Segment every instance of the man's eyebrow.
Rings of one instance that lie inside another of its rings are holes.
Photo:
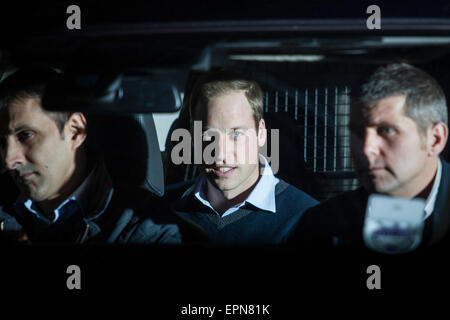
[[[235,126],[237,127],[233,127],[226,129],[229,130],[233,130],[231,131],[240,130],[244,130],[249,129],[245,126]],[[206,126],[202,128],[204,132],[205,131],[210,131],[208,130],[214,131],[218,131],[217,129],[207,126]]]
[[[391,127],[397,129],[400,127],[397,124],[388,122],[387,121],[373,122],[361,122],[353,121],[355,122],[350,121],[349,124],[349,128],[352,129],[358,129],[368,127]]]
[[[16,127],[8,131],[8,135],[12,135],[24,130],[35,130],[37,129],[32,126],[24,124],[25,125],[19,125]]]
[[[383,127],[392,127],[397,128],[398,126],[397,124],[388,122],[386,121],[382,121],[378,122],[374,122],[366,124],[366,126],[370,126]]]

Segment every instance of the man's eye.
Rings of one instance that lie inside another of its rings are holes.
[[[382,128],[378,128],[380,129],[378,130],[380,134],[386,135],[390,135],[396,133],[396,130],[394,128],[390,127],[380,127]]]
[[[244,133],[240,130],[233,130],[232,133],[232,137],[235,138],[242,136]]]
[[[23,142],[34,136],[34,133],[31,131],[23,131],[19,133],[18,136],[19,141]]]

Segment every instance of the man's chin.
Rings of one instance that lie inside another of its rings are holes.
[[[366,186],[365,185],[366,190],[370,193],[374,193],[381,194],[390,195],[395,188],[391,185],[386,184],[388,183],[374,183]]]
[[[33,201],[38,202],[45,200],[45,198],[42,194],[37,192],[37,190],[32,190],[28,189],[24,194],[29,198],[31,198]]]
[[[383,193],[382,191],[383,189],[381,185],[377,183],[370,179],[364,179],[366,180],[362,180],[362,185],[368,193]]]
[[[370,193],[384,193],[387,187],[387,181],[384,179],[380,179],[380,177],[376,177],[367,175],[363,175],[358,177],[363,187]]]
[[[215,187],[222,191],[227,191],[231,189],[229,181],[227,181],[224,179],[215,179],[214,182]]]

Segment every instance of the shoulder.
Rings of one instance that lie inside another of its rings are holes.
[[[136,221],[138,216],[140,218],[145,218],[149,217],[157,219],[167,216],[170,211],[169,205],[166,199],[147,190],[141,187],[131,186],[121,186],[119,187],[114,187],[113,195],[109,204],[108,205],[108,210],[118,210],[120,213],[126,211],[131,211],[134,217]]]
[[[194,199],[193,195],[197,179],[192,179],[190,180],[171,185],[168,186],[165,190],[165,198],[169,204],[171,208],[177,212],[182,211],[195,211],[198,205]]]
[[[319,202],[311,196],[305,192],[288,183],[282,179],[278,178],[280,180],[275,187],[275,195],[277,199],[284,199],[291,202],[296,203],[300,202],[308,205],[308,207],[317,205]]]
[[[450,163],[446,161],[441,158],[442,168],[442,174],[445,176],[450,176]]]
[[[121,203],[113,209],[119,208],[119,214],[123,216],[128,216],[128,223],[122,234],[120,242],[131,243],[154,244],[178,244],[182,242],[194,242],[202,240],[201,230],[198,229],[179,217],[172,209],[166,198],[154,194],[149,191],[139,187],[126,188],[122,187],[116,191],[116,199],[121,199],[117,202],[110,201],[112,206],[116,203]]]
[[[165,189],[165,198],[171,202],[179,200],[186,197],[190,194],[192,193],[196,180],[197,179],[189,179],[191,180],[181,182],[167,186]]]
[[[7,206],[0,206],[0,244],[14,244],[22,241],[26,238],[27,240],[23,226],[17,221],[14,213],[8,204]]]
[[[362,187],[353,191],[344,192],[332,198],[325,200],[318,205],[309,209],[304,213],[297,226],[290,240],[291,243],[313,245],[318,247],[325,246],[331,246],[338,241],[342,243],[360,243],[361,229],[363,224],[367,199],[367,194]]]
[[[441,158],[442,169],[440,181],[436,203],[436,206],[439,207],[444,206],[449,193],[450,187],[450,164]]]
[[[158,225],[173,224],[173,217],[171,214],[170,207],[164,199],[141,187],[129,186],[122,186],[118,187],[114,187],[113,193],[110,200],[104,209],[102,214],[93,219],[98,223],[109,225],[113,224],[129,230],[141,225],[143,229],[150,231],[153,225],[156,231]]]
[[[140,187],[121,186],[114,188],[114,193],[106,210],[108,211],[104,218],[110,222],[114,220],[116,225],[120,231],[117,240],[118,243],[148,244],[168,244],[180,242],[180,237],[177,226],[174,223],[168,206],[163,199],[147,190]]]
[[[358,189],[341,193],[334,197],[325,200],[316,206],[310,209],[309,212],[318,213],[324,213],[328,214],[337,213],[343,213],[356,210],[365,209],[366,204],[368,195],[362,187],[358,188]]]
[[[303,223],[311,228],[320,228],[336,230],[341,229],[346,230],[353,225],[359,225],[363,223],[368,196],[367,192],[362,187],[355,190],[344,192],[332,198],[325,200],[319,204],[307,210],[303,216]]]
[[[123,204],[127,206],[131,206],[135,208],[152,203],[164,203],[164,198],[158,195],[157,195],[146,189],[138,186],[129,186],[123,185],[121,186],[114,186],[114,189],[112,199],[117,203]]]
[[[17,231],[22,229],[22,227],[16,219],[14,211],[10,205],[3,205],[5,206],[0,206],[0,231]]]

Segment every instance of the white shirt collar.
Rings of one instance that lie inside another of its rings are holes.
[[[225,211],[221,216],[224,217],[231,214],[247,203],[249,203],[256,207],[265,211],[276,212],[275,193],[275,187],[279,180],[279,179],[275,177],[271,168],[267,160],[264,156],[260,155],[263,160],[264,158],[264,168],[260,178],[257,184],[250,194],[247,199],[236,207],[232,207]],[[197,180],[194,189],[194,194],[197,199],[206,206],[212,209],[215,213],[219,214],[212,206],[205,196],[204,189],[206,185],[206,177],[202,174]]]
[[[54,211],[54,216],[53,220],[50,220],[38,212],[35,206],[35,204],[31,198],[29,198],[24,202],[24,206],[31,212],[39,218],[49,224],[52,223],[56,222],[60,216],[61,209],[70,201],[72,200],[76,200],[77,199],[73,196],[72,196],[59,205]]]
[[[425,203],[425,219],[427,219],[432,213],[433,212],[438,192],[441,179],[442,171],[442,166],[441,161],[442,160],[438,159],[438,163],[436,175],[435,177],[433,186],[429,195]]]

